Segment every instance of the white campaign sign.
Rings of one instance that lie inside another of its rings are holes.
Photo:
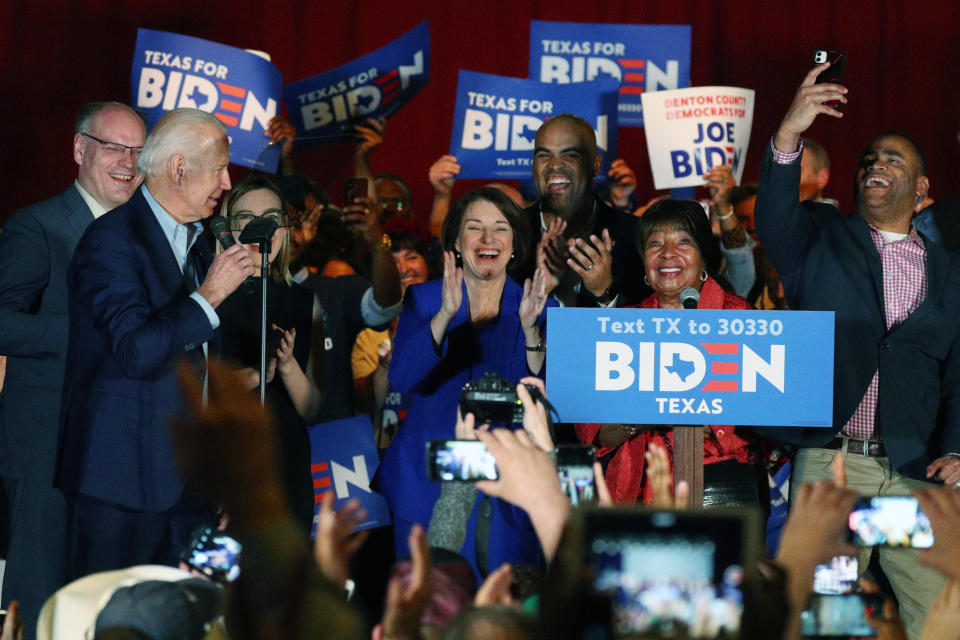
[[[751,131],[755,92],[749,89],[711,86],[643,93],[642,100],[648,150],[656,190],[704,185],[702,176],[716,165],[728,164],[740,184]]]

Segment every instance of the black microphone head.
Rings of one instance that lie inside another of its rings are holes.
[[[225,216],[218,215],[210,218],[210,229],[223,249],[228,249],[236,243],[231,230],[229,221]]]
[[[278,228],[277,222],[271,217],[258,217],[248,223],[242,231],[239,239],[242,244],[256,244],[269,242]]]
[[[700,298],[700,292],[692,287],[687,287],[680,292],[680,299],[684,308],[687,309],[697,309]]]

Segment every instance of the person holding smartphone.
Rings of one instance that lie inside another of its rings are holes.
[[[815,82],[830,64],[818,64],[808,72],[768,147],[761,166],[759,193],[755,211],[758,235],[781,277],[791,309],[834,311],[836,320],[833,426],[828,428],[769,429],[770,434],[801,447],[794,460],[793,491],[801,484],[832,477],[830,462],[838,450],[843,454],[848,486],[864,495],[905,495],[936,482],[960,487],[960,311],[960,259],[923,237],[911,224],[914,207],[926,195],[930,185],[922,151],[908,135],[884,131],[868,142],[857,162],[855,185],[856,210],[847,216],[825,203],[799,202],[801,136],[821,117],[841,119],[849,90],[840,84]],[[896,593],[910,637],[918,637],[928,607],[939,593],[944,577],[919,563],[916,550],[879,547],[881,565]],[[865,567],[869,549],[865,549],[860,564]],[[826,105],[837,100],[838,109]]]

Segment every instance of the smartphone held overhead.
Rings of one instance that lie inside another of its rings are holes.
[[[818,75],[815,81],[816,84],[834,84],[843,85],[844,81],[846,62],[846,54],[844,50],[840,49],[819,49],[814,52],[813,61],[815,65],[819,65],[829,62],[831,66]],[[823,103],[827,106],[835,109],[839,108],[840,102],[836,100],[833,100]]]

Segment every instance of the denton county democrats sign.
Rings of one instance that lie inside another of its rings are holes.
[[[834,312],[689,310],[564,308],[548,310],[547,392],[562,421],[641,424],[717,424],[806,426],[829,427],[832,423],[834,344]]]
[[[646,94],[642,97],[646,122],[647,144],[656,190],[704,185],[702,176],[718,164],[729,164],[739,185],[741,181],[751,130],[755,91],[741,88],[712,86],[683,89]]]
[[[626,25],[531,21],[529,77],[543,82],[564,84],[585,82],[604,77],[611,77],[619,83],[619,126],[644,127],[642,94],[663,89],[676,89],[690,86],[691,27],[687,25]]]
[[[291,121],[297,129],[298,148],[316,147],[348,139],[353,136],[355,124],[369,117],[391,116],[427,85],[429,80],[430,42],[428,22],[424,20],[415,28],[384,47],[333,70],[285,86],[283,91]]]
[[[357,498],[367,512],[367,518],[354,529],[361,530],[389,525],[391,521],[388,507],[385,499],[370,488],[370,481],[380,464],[373,438],[373,430],[370,417],[366,415],[317,424],[308,428],[311,453],[311,472],[313,480],[315,506],[313,536],[320,507],[327,494],[334,493],[334,510],[340,509],[349,499]]]
[[[505,77],[460,70],[459,75],[450,154],[456,156],[461,167],[459,178],[531,179],[535,134],[544,121],[557,114],[572,113],[582,117],[594,126],[598,145],[603,157],[603,167],[599,175],[605,176],[616,155],[617,109],[617,83],[609,78],[575,86],[550,85],[533,80]]]
[[[148,129],[153,127],[163,114],[176,108],[191,107],[211,113],[226,125],[231,144],[230,159],[236,164],[275,173],[277,154],[260,157],[266,145],[265,130],[270,119],[277,114],[282,82],[281,73],[274,65],[259,56],[237,48],[183,35],[139,28],[131,75],[132,105],[146,114]]]

